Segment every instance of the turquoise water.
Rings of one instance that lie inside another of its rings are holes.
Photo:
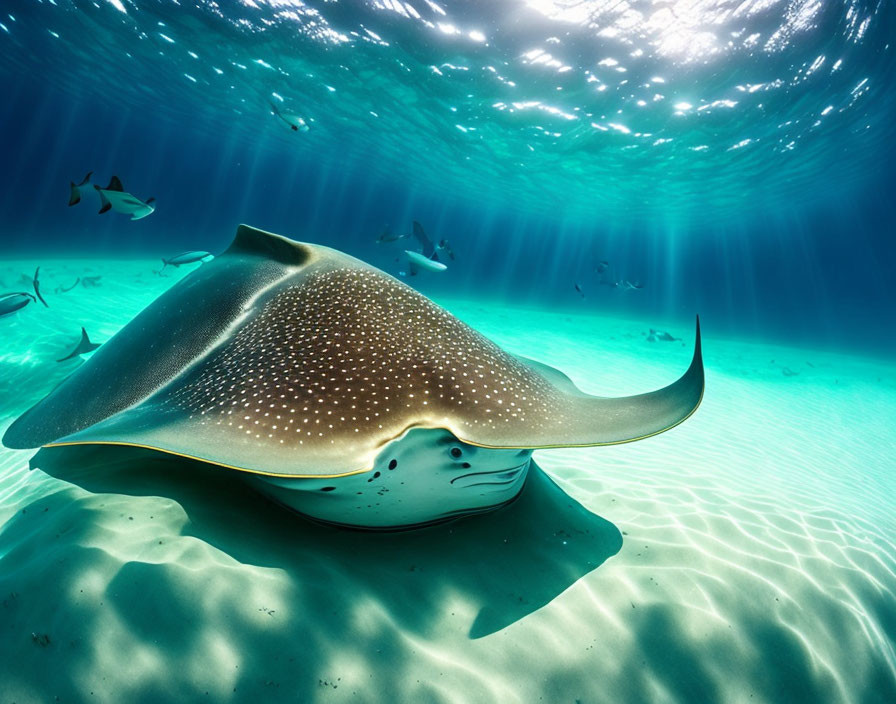
[[[462,265],[424,283],[428,291],[594,311],[615,311],[684,319],[698,310],[714,329],[748,337],[886,353],[896,341],[894,314],[892,212],[893,12],[887,3],[757,2],[657,6],[641,3],[551,2],[427,3],[355,2],[135,3],[123,2],[9,2],[0,18],[0,58],[5,98],[0,109],[7,178],[0,195],[7,249],[27,256],[45,248],[51,255],[170,256],[185,249],[224,250],[238,222],[333,246],[398,274],[402,248],[374,243],[386,226],[405,234],[418,219],[435,240],[449,239]],[[68,184],[92,170],[101,187],[115,174],[135,196],[158,199],[155,214],[130,226],[115,215],[96,218],[97,202],[67,208]],[[630,279],[646,284],[634,295],[602,286],[595,267],[608,260],[613,280]],[[306,122],[308,132],[292,131],[270,106]]]
[[[398,278],[510,352],[557,367],[589,395],[626,396],[660,389],[680,376],[692,358],[694,314],[700,314],[707,382],[702,406],[679,427],[641,442],[608,447],[537,450],[527,486],[513,505],[490,514],[407,533],[380,535],[319,526],[272,505],[229,472],[113,450],[28,466],[36,450],[0,449],[0,701],[213,701],[666,702],[888,702],[896,700],[896,485],[896,384],[891,353],[896,339],[896,211],[893,207],[894,12],[886,2],[804,0],[737,2],[274,0],[184,3],[140,0],[12,0],[0,7],[0,142],[5,178],[0,194],[0,294],[21,292],[22,309],[0,318],[0,431],[98,355],[69,356],[84,330],[101,346],[178,282],[196,281],[206,265],[162,266],[162,260],[187,251],[208,251],[218,265],[240,222],[350,254]],[[121,212],[98,213],[113,175],[150,214],[134,222]],[[412,272],[405,250],[427,250],[412,234],[416,221],[436,246],[445,270]],[[186,339],[190,301],[169,313]],[[70,186],[91,171],[79,203],[69,206]],[[122,390],[114,377],[89,397]],[[33,294],[37,267],[45,307]],[[195,306],[221,292],[202,290]]]
[[[323,2],[135,3],[22,3],[12,3],[0,29],[9,72],[39,70],[42,83],[71,95],[76,110],[95,94],[113,112],[137,114],[157,124],[152,139],[186,127],[216,140],[249,139],[257,151],[293,148],[301,162],[342,170],[348,161],[364,171],[356,176],[426,191],[450,191],[452,201],[514,200],[530,211],[553,214],[561,201],[563,218],[583,219],[595,228],[618,219],[691,228],[707,220],[739,220],[744,210],[766,210],[856,194],[885,162],[892,137],[892,11],[885,2],[736,2],[670,4],[502,0],[486,3]],[[281,134],[283,125],[269,116],[268,101],[303,118],[311,129],[300,135]],[[113,152],[127,136],[126,122],[106,137]],[[57,115],[55,128],[66,130],[77,115]],[[820,180],[818,170],[837,169]]]

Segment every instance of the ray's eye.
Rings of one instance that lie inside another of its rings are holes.
[[[463,454],[461,448],[457,447],[452,447],[450,451],[450,455],[455,459],[460,459]]]

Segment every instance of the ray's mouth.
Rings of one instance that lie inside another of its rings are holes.
[[[530,459],[527,459],[523,464],[507,469],[503,469],[485,472],[480,472],[468,473],[454,478],[450,481],[451,485],[461,488],[468,488],[480,486],[504,486],[509,485],[517,481],[523,473],[523,470],[529,465]]]

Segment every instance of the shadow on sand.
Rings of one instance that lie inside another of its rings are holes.
[[[282,569],[295,584],[302,584],[305,608],[333,609],[332,591],[350,583],[358,599],[370,599],[387,609],[401,626],[422,635],[445,615],[446,601],[458,597],[479,610],[467,633],[473,639],[496,632],[538,610],[620,550],[623,538],[615,525],[592,513],[568,496],[534,462],[525,487],[516,501],[497,511],[419,530],[388,533],[354,531],[316,524],[273,504],[247,487],[236,473],[135,448],[81,446],[43,449],[32,460],[32,466],[91,492],[168,497],[181,505],[190,520],[182,532],[202,540],[244,564]]]

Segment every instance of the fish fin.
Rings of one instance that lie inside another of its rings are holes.
[[[118,177],[113,175],[110,180],[109,184],[104,190],[123,192],[124,191],[123,186],[121,181]]]
[[[89,171],[80,183],[76,184],[79,186],[83,186],[87,184],[88,184],[89,180],[93,173],[92,171]]]
[[[413,236],[419,241],[422,246],[422,252],[425,257],[430,258],[435,251],[435,246],[426,234],[421,224],[416,219],[413,223]]]
[[[91,342],[84,328],[82,326],[82,335],[81,339],[75,348],[71,353],[64,357],[56,360],[59,363],[78,357],[83,354],[89,353],[100,347],[100,344]]]
[[[81,198],[80,193],[78,186],[74,182],[70,182],[70,196],[68,204],[69,207],[75,205],[80,202]]]
[[[540,449],[568,447],[581,447],[619,444],[651,437],[675,427],[693,414],[702,401],[705,385],[699,317],[695,326],[695,340],[693,357],[685,373],[668,386],[655,391],[628,397],[606,398],[588,395],[577,389],[571,380],[560,372],[544,365],[526,360],[529,365],[555,387],[556,391],[564,396],[570,412],[569,421],[549,432],[532,430],[525,439],[525,445],[492,443],[479,443],[486,447]]]
[[[155,197],[150,197],[145,201],[143,202],[147,205],[148,205],[156,200]]]
[[[252,254],[273,259],[287,265],[301,266],[306,263],[311,255],[311,251],[306,245],[293,241],[281,236],[267,232],[245,225],[240,225],[232,243],[224,254]]]
[[[102,190],[99,186],[95,186],[96,190],[100,196],[101,200],[101,207],[97,214],[102,214],[107,212],[112,208],[110,201],[106,197]]]
[[[45,307],[49,307],[45,300],[40,292],[39,273],[40,266],[38,266],[35,271],[32,282],[35,293],[37,297]]]
[[[413,232],[414,236],[421,240],[426,238],[425,232],[422,227],[422,226],[416,219],[413,223]]]
[[[81,341],[79,342],[78,349],[81,354],[92,352],[101,346],[101,343],[95,343],[91,341],[85,328],[82,326],[81,330],[82,334]]]

